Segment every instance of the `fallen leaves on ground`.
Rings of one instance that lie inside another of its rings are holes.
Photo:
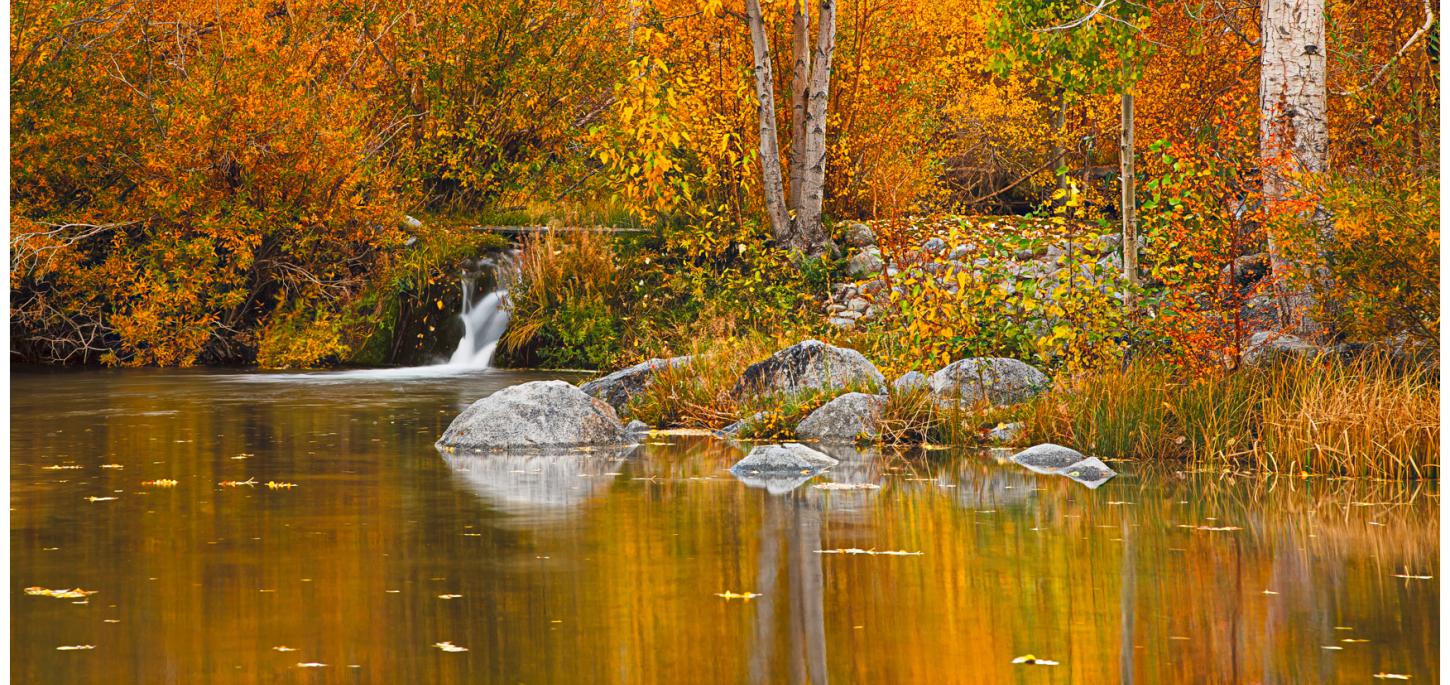
[[[90,590],[86,590],[79,588],[56,590],[35,586],[25,588],[25,594],[33,596],[42,596],[65,599],[75,599],[84,598],[97,593],[97,591]]]
[[[434,643],[433,646],[445,652],[465,652],[469,650],[467,648],[455,645],[449,641],[441,641],[443,642]]]
[[[1039,658],[1034,655],[1029,654],[1014,658],[1012,661],[1013,664],[1025,664],[1034,665],[1053,666],[1060,665],[1057,661]]]
[[[727,591],[722,593],[715,593],[715,596],[723,598],[727,600],[736,599],[741,599],[747,601],[757,597],[762,596],[762,594],[750,592],[738,593],[731,591]]]
[[[843,549],[821,550],[816,550],[816,554],[871,555],[904,556],[919,556],[925,554],[919,551],[883,550],[868,550],[857,548],[845,548]]]

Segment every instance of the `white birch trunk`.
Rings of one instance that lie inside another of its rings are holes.
[[[1131,290],[1138,286],[1138,251],[1134,161],[1135,153],[1134,130],[1134,96],[1126,91],[1121,96],[1120,168],[1122,239],[1123,276],[1129,287],[1124,299],[1125,308],[1132,311],[1136,294]]]
[[[1261,10],[1260,142],[1265,206],[1270,208],[1285,197],[1293,174],[1327,171],[1328,137],[1326,110],[1327,88],[1326,80],[1324,0],[1263,0]],[[1315,296],[1309,284],[1325,280],[1322,271],[1294,261],[1275,237],[1270,236],[1269,247],[1274,281],[1284,322],[1289,329],[1304,335],[1317,335],[1322,328],[1315,322]],[[1323,239],[1329,224],[1318,210],[1303,220],[1314,222],[1319,230],[1316,239]]]
[[[793,15],[793,52],[794,60],[792,86],[792,134],[790,150],[788,209],[797,213],[802,203],[802,191],[805,172],[805,152],[807,105],[809,97],[809,88],[811,53],[809,0],[796,0]]]
[[[797,246],[808,251],[816,251],[827,242],[821,218],[826,161],[826,136],[830,78],[836,31],[835,0],[822,0],[818,12],[818,34],[815,49],[812,55],[806,123],[804,153],[805,172],[802,181],[802,202],[796,213],[796,230]]]
[[[746,0],[747,21],[751,36],[754,59],[755,86],[759,102],[758,119],[760,138],[759,147],[765,205],[771,223],[772,233],[777,243],[788,245],[793,243],[791,225],[785,204],[776,122],[771,59],[769,40],[766,34],[759,0]]]

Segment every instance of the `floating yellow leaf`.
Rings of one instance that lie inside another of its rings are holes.
[[[1432,580],[1434,576],[1426,575],[1414,575],[1407,572],[1402,574],[1393,574],[1393,577],[1405,579]]]
[[[300,668],[318,668],[325,667],[328,665],[324,663],[314,662],[300,662],[295,665]]]
[[[275,489],[292,488],[297,487],[297,484],[288,482],[271,481],[269,480],[265,485],[270,489]]]
[[[1059,662],[1051,660],[1039,658],[1031,654],[1015,657],[1012,661],[1013,664],[1026,664],[1035,665],[1054,666],[1059,665]]]
[[[442,642],[434,643],[433,646],[445,652],[465,652],[469,650],[467,648],[455,645],[449,641],[444,641]]]
[[[464,597],[460,594],[440,594],[437,598],[444,599],[454,599]]]
[[[1177,527],[1195,530],[1215,532],[1221,532],[1236,531],[1243,530],[1239,527],[1233,526],[1197,526],[1186,524],[1181,524]]]
[[[173,487],[177,485],[178,481],[171,479],[156,479],[158,480],[144,481],[140,484],[144,486],[165,487]]]
[[[84,645],[66,645],[55,647],[59,651],[93,650],[96,646],[92,645],[86,644]]]
[[[282,645],[272,647],[273,651],[283,652],[287,652],[298,651],[294,648]]]
[[[255,478],[250,478],[244,481],[228,480],[219,482],[219,485],[223,487],[231,487],[246,486],[251,487],[256,485]]]
[[[82,465],[69,464],[67,465],[54,465],[42,467],[43,470],[77,470],[82,468]]]
[[[86,498],[89,502],[111,501],[119,498],[113,496],[109,496],[99,497],[92,496]]]
[[[816,554],[834,554],[857,555],[877,555],[900,556],[919,556],[925,553],[918,551],[914,552],[908,551],[888,551],[868,550],[857,548],[844,548],[846,549],[816,550]]]
[[[1374,674],[1373,678],[1382,679],[1405,680],[1411,679],[1410,675],[1381,672]]]
[[[56,590],[35,586],[25,588],[25,594],[33,596],[43,596],[66,599],[76,599],[83,598],[97,593],[97,591],[85,590],[80,588]]]
[[[123,469],[125,465],[111,463],[113,464],[104,464],[100,465],[100,468],[107,469]]]
[[[727,600],[736,599],[740,599],[748,601],[756,597],[762,596],[762,594],[750,592],[738,593],[731,591],[727,591],[722,593],[715,593],[715,596],[723,598]]]
[[[816,489],[825,490],[873,490],[880,489],[880,485],[868,483],[847,483],[830,482],[812,486]]]

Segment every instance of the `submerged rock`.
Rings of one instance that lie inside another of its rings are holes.
[[[638,420],[633,420],[624,426],[626,432],[634,439],[638,440],[648,435],[652,428],[650,425]]]
[[[959,399],[969,404],[984,399],[997,406],[1014,404],[1028,400],[1048,387],[1049,379],[1042,372],[1031,366],[1015,359],[992,357],[962,359],[952,363],[933,374],[929,380],[932,391],[953,400]]]
[[[862,385],[876,389],[884,389],[885,379],[872,363],[855,350],[832,346],[817,340],[807,340],[782,350],[766,359],[751,365],[745,370],[733,389],[736,397],[746,393],[771,393],[788,394],[810,389],[843,388]]]
[[[692,357],[686,356],[669,358],[655,358],[615,372],[581,385],[581,391],[607,402],[620,416],[626,415],[626,408],[630,399],[647,388],[658,371],[665,368],[678,366],[689,362]]]
[[[1059,473],[1092,489],[1096,488],[1117,475],[1117,473],[1096,457],[1089,457],[1062,469]]]
[[[624,428],[612,407],[567,382],[555,380],[530,382],[502,389],[473,403],[454,420],[436,443],[436,447],[480,451],[592,446],[617,446],[633,444],[635,440]]]
[[[771,474],[798,475],[807,472],[814,474],[837,464],[837,460],[819,451],[798,443],[786,443],[756,446],[742,459],[730,468],[731,472],[737,475],[767,475]]]
[[[1083,461],[1087,457],[1076,450],[1051,443],[1042,443],[1018,452],[1010,458],[1013,462],[1033,470],[1043,472],[1055,472]]]
[[[842,395],[828,402],[808,415],[797,427],[795,432],[799,438],[818,440],[824,443],[853,443],[860,439],[872,440],[878,436],[880,419],[886,402],[886,396],[852,392]]]

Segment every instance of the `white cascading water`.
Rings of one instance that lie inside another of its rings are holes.
[[[509,317],[506,305],[507,287],[511,281],[513,262],[510,254],[494,269],[493,278],[495,290],[482,298],[479,302],[473,303],[475,280],[472,275],[465,274],[462,280],[463,297],[460,317],[464,326],[464,334],[448,362],[448,366],[466,368],[488,368],[499,340],[507,328]]]

